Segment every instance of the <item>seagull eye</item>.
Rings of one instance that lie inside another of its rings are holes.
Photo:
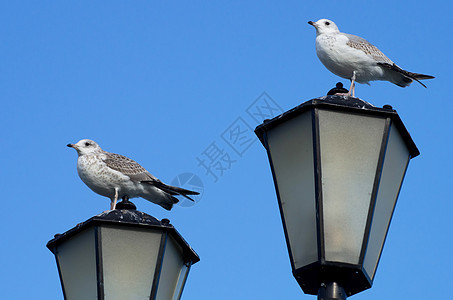
[[[327,21],[326,20],[325,25],[329,26],[330,24],[331,23]]]
[[[90,142],[85,142],[85,146],[87,146],[87,147],[91,145]]]

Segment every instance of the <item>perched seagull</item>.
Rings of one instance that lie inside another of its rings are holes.
[[[159,205],[168,210],[172,209],[173,204],[179,201],[174,195],[180,195],[193,201],[188,195],[197,195],[200,193],[165,184],[151,174],[136,162],[122,155],[107,152],[101,149],[97,143],[88,139],[84,139],[75,144],[66,145],[75,149],[78,154],[77,169],[79,176],[86,185],[96,193],[111,199],[111,209],[114,210],[118,199],[125,197],[131,198],[140,197]]]
[[[308,23],[316,28],[316,48],[317,56],[328,70],[341,77],[351,80],[351,86],[348,95],[354,96],[355,82],[370,84],[369,81],[381,80],[384,81],[389,81],[401,87],[409,86],[414,79],[426,88],[426,86],[418,80],[435,78],[433,76],[409,72],[402,69],[387,57],[376,47],[363,38],[351,34],[341,33],[336,25],[333,21],[326,19],[321,19],[316,22],[309,21]]]

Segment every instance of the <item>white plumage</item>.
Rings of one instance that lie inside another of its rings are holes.
[[[433,76],[409,72],[402,69],[398,66],[386,56],[376,47],[363,38],[351,34],[341,33],[336,25],[333,21],[326,19],[322,19],[315,22],[309,21],[308,23],[316,28],[316,52],[318,57],[327,69],[333,73],[343,78],[350,79],[351,83],[350,93],[354,94],[354,82],[364,83],[369,84],[369,81],[381,80],[391,82],[401,87],[405,87],[411,84],[414,79],[425,87],[427,87],[418,80],[435,78]]]
[[[78,154],[77,169],[79,176],[88,187],[95,192],[111,199],[111,209],[115,209],[117,200],[124,197],[133,198],[140,197],[159,205],[168,210],[172,208],[173,204],[179,202],[173,195],[180,195],[194,201],[187,195],[196,195],[200,193],[177,187],[166,185],[147,171],[140,165],[134,161],[122,155],[107,152],[101,149],[97,143],[88,139],[84,139],[75,144],[66,145],[75,149]]]

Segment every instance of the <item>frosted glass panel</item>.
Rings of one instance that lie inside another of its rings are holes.
[[[66,241],[57,248],[57,257],[60,268],[61,276],[65,289],[67,300],[76,300],[78,299],[97,300],[97,289],[96,285],[97,281],[96,275],[95,242],[95,235],[94,228],[89,228]]]
[[[319,110],[319,123],[321,158],[324,227],[325,235],[325,257],[327,261],[333,261],[357,264],[359,259],[374,181],[385,124],[385,118],[348,114],[323,110]]]
[[[174,242],[173,238],[168,237],[166,248],[163,260],[162,270],[159,283],[156,300],[177,300],[179,296],[179,292],[176,290],[180,276],[185,274],[181,274],[181,270],[185,267],[182,257],[182,251],[180,247]]]
[[[287,232],[289,242],[293,251],[292,255],[294,262],[293,268],[299,268],[309,264],[318,260],[317,245],[317,237],[315,195],[312,121],[311,112],[306,112],[278,126],[273,128],[267,133],[269,150],[273,165],[275,179],[277,183],[283,212],[284,212]]]
[[[375,207],[373,221],[371,228],[367,250],[364,262],[364,268],[370,278],[373,279],[386,234],[391,218],[393,209],[396,202],[409,159],[409,152],[396,127],[391,125],[391,128],[381,177],[379,190]]]
[[[187,280],[188,275],[190,268],[191,267],[184,264],[182,267],[180,276],[179,276],[176,288],[175,291],[180,295],[175,294],[174,299],[180,299],[184,287]]]
[[[152,284],[161,238],[161,232],[148,229],[128,228],[113,228],[109,226],[101,226],[102,255],[104,270],[104,283],[105,299],[112,300],[120,300],[129,299],[134,300],[145,299],[149,299],[151,292]],[[137,295],[135,299],[131,299],[131,295]]]

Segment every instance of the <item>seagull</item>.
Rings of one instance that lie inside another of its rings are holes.
[[[174,195],[180,195],[192,201],[195,201],[187,195],[198,195],[198,192],[192,191],[177,187],[168,185],[164,183],[151,174],[139,164],[133,160],[121,155],[107,152],[102,149],[97,143],[89,139],[83,139],[75,144],[68,144],[67,146],[75,149],[78,153],[77,170],[80,178],[91,190],[100,195],[110,198],[111,202],[110,210],[114,209],[119,198],[132,198],[141,197],[162,207],[167,210],[171,210],[173,204],[179,201]]]
[[[318,57],[327,69],[338,76],[351,80],[351,86],[347,96],[352,95],[354,98],[355,88],[355,82],[370,84],[369,81],[381,80],[391,82],[401,87],[409,86],[413,80],[419,82],[422,86],[427,87],[419,80],[435,78],[433,76],[415,73],[404,70],[398,66],[386,56],[376,47],[363,38],[353,35],[340,32],[337,26],[333,21],[326,19],[321,19],[316,22],[310,21],[308,23],[316,28],[316,52]]]

